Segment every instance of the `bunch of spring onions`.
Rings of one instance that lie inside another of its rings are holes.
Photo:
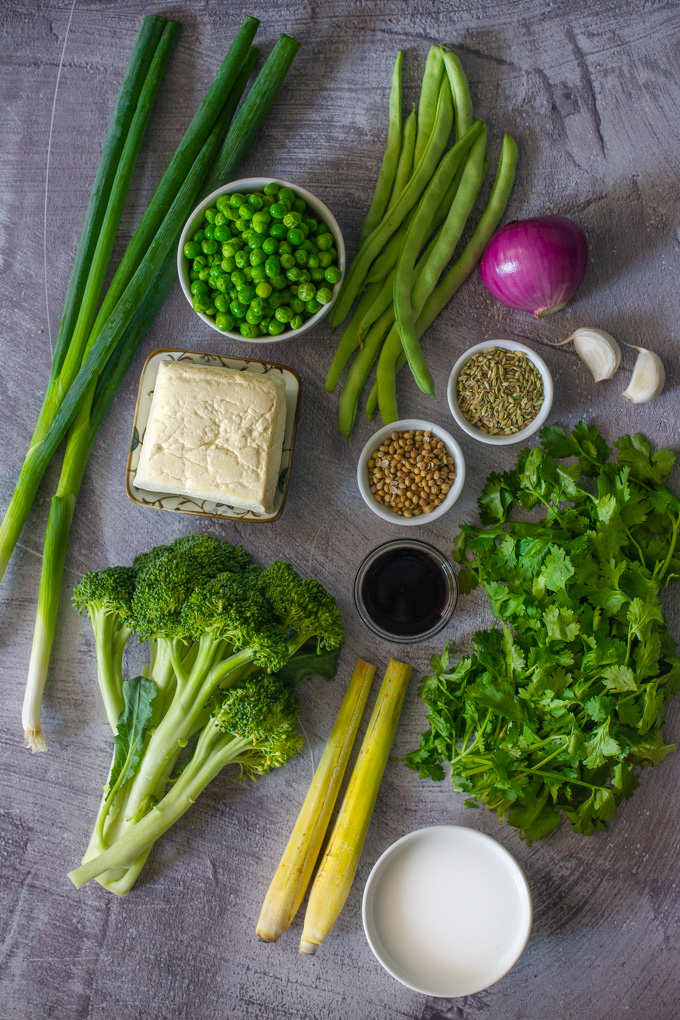
[[[87,460],[98,431],[140,343],[147,332],[176,277],[175,254],[183,224],[201,197],[232,178],[274,99],[300,44],[283,35],[263,66],[240,108],[236,111],[259,54],[251,45],[260,21],[247,17],[162,177],[106,292],[104,281],[138,152],[162,76],[180,27],[177,23],[155,15],[144,19],[127,68],[102,151],[67,291],[46,393],[13,496],[0,526],[0,574],[2,578],[48,464],[66,438],[60,480],[52,498],[46,532],[35,628],[22,718],[26,743],[35,751],[47,749],[40,722],[40,711],[57,616],[60,586],[72,517]]]
[[[420,338],[475,267],[505,211],[514,180],[517,157],[516,143],[505,134],[495,180],[486,206],[461,253],[456,250],[488,171],[486,124],[473,118],[469,87],[459,58],[444,45],[431,47],[424,72],[419,103],[402,124],[401,51],[395,63],[390,100],[388,138],[376,188],[361,235],[359,248],[329,319],[334,328],[346,318],[356,298],[360,301],[341,339],[324,386],[334,391],[351,357],[355,355],[341,391],[338,415],[340,431],[348,438],[356,418],[360,394],[376,361],[377,377],[365,408],[370,419],[378,406],[384,424],[397,420],[396,377],[407,360],[417,384],[425,392],[434,396],[434,383],[421,349]],[[455,144],[447,151],[450,134],[455,125]]]

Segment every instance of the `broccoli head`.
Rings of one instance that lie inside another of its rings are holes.
[[[283,683],[274,676],[262,672],[251,675],[244,686],[228,690],[219,701],[213,701],[211,718],[218,731],[246,744],[231,761],[250,775],[264,774],[274,768],[282,766],[302,749],[304,743],[295,728],[300,703],[288,684]]]
[[[296,631],[296,644],[301,645],[311,638],[316,638],[319,650],[323,647],[330,650],[339,647],[343,640],[344,630],[341,617],[335,600],[317,580],[301,578],[289,563],[275,560],[261,575],[261,585],[273,607],[282,620],[283,626],[289,631]]]

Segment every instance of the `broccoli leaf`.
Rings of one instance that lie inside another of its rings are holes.
[[[123,682],[124,708],[118,720],[116,734],[114,740],[114,754],[106,792],[118,788],[134,775],[136,767],[142,754],[149,729],[152,713],[152,704],[157,693],[156,684],[141,675]]]
[[[329,681],[336,676],[340,651],[340,647],[330,650],[323,649],[317,652],[317,639],[310,639],[299,649],[277,673],[278,677],[285,682],[295,686],[304,680],[312,676],[318,676]]]

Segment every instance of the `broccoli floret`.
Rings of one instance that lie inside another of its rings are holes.
[[[300,647],[311,638],[317,638],[318,648],[332,649],[339,647],[343,640],[344,630],[341,617],[335,600],[317,580],[301,578],[288,562],[275,561],[261,574],[261,584],[275,610],[288,630],[295,632],[295,646]]]
[[[136,581],[136,570],[132,567],[117,566],[85,574],[74,590],[73,601],[79,612],[88,614],[92,624],[95,640],[98,680],[108,719],[114,731],[123,706],[122,677],[122,662],[125,645],[134,631],[133,599]]]

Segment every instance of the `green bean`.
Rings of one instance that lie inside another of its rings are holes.
[[[394,66],[389,104],[389,123],[387,140],[380,171],[371,203],[360,237],[360,245],[369,236],[382,219],[388,205],[399,161],[402,144],[402,88],[401,77],[403,53],[399,50]]]
[[[486,127],[477,128],[477,136],[472,146],[457,192],[434,249],[423,268],[416,284],[412,286],[414,252],[419,249],[424,231],[432,216],[432,207],[436,208],[446,184],[446,177],[437,174],[421,203],[421,207],[415,217],[399,258],[394,291],[395,316],[403,347],[416,382],[421,390],[434,396],[434,382],[428,368],[415,332],[415,320],[451,257],[470,214],[481,185],[483,175],[482,171],[487,134]],[[477,125],[473,126],[450,153],[451,158],[459,147],[463,148]]]
[[[456,138],[459,139],[466,133],[473,121],[473,111],[468,82],[461,63],[456,53],[446,46],[442,47],[444,65],[452,92],[456,125]]]
[[[414,207],[427,183],[432,176],[445,148],[451,129],[453,118],[453,111],[450,87],[444,79],[440,91],[435,124],[429,142],[409,182],[394,206],[362,246],[350,269],[331,315],[331,326],[335,326],[345,318],[356,296],[363,287],[366,273],[376,256],[392,234],[397,230],[410,210]]]
[[[381,343],[393,319],[393,313],[390,306],[378,319],[371,328],[350,369],[340,397],[338,412],[338,423],[341,432],[348,440],[356,418],[359,396],[372,367],[379,353]]]
[[[396,265],[380,284],[378,292],[374,300],[363,316],[358,328],[358,334],[360,338],[365,334],[376,319],[392,304],[394,281],[396,273]]]
[[[514,181],[517,161],[517,145],[507,133],[503,141],[496,177],[487,205],[473,233],[458,260],[438,284],[426,301],[416,321],[416,333],[419,339],[469,276],[483,253],[505,212]],[[377,381],[368,399],[366,412],[371,418],[378,402],[383,423],[387,424],[397,419],[396,399],[391,398],[396,386],[396,375],[406,363],[406,357],[397,330],[392,330],[388,336],[381,352],[377,373]]]
[[[413,288],[412,303],[417,317],[450,260],[472,210],[482,184],[484,160],[488,129],[484,126],[472,145],[457,192],[441,231],[438,242]],[[405,348],[408,358],[408,349]]]
[[[355,349],[360,345],[361,339],[358,333],[358,328],[364,314],[374,301],[380,289],[380,285],[373,284],[367,288],[352,319],[344,332],[337,349],[328,372],[324,387],[329,393],[335,389],[346,364]]]
[[[418,108],[418,127],[414,155],[414,165],[417,165],[425,150],[434,126],[439,93],[443,76],[443,54],[440,46],[432,46],[429,51],[422,80],[421,91]]]
[[[411,176],[414,165],[413,155],[416,135],[417,119],[414,105],[411,112],[404,122],[402,136],[402,143],[393,184],[386,211],[391,210],[403,191]]]

